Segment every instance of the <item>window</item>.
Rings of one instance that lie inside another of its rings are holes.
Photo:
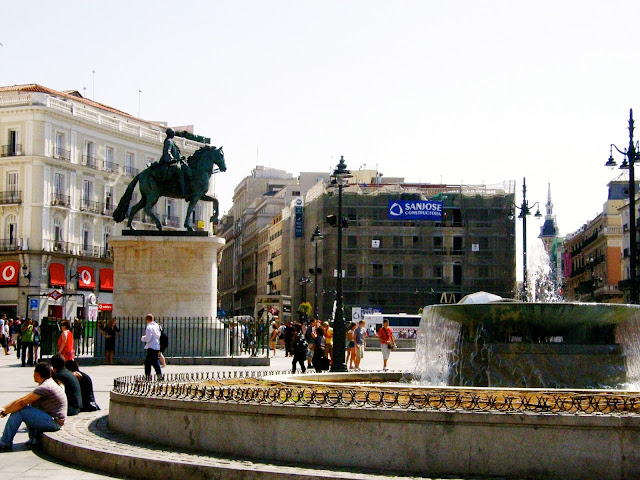
[[[19,143],[18,135],[18,131],[14,130],[8,130],[8,145],[2,148],[2,156],[14,156],[22,154],[21,150],[21,146]]]
[[[357,237],[354,235],[351,235],[347,236],[347,248],[357,248]]]
[[[403,237],[395,236],[394,236],[392,240],[393,240],[393,248],[402,248],[403,246]]]
[[[17,245],[17,221],[15,215],[8,215],[6,222],[6,238],[8,241],[9,245],[13,246]]]
[[[357,265],[355,264],[347,264],[346,275],[348,277],[356,277],[357,275]]]
[[[89,180],[84,179],[83,182],[82,193],[82,197],[81,201],[84,208],[89,207],[91,201],[93,186],[93,182]]]
[[[485,251],[489,249],[489,241],[488,237],[480,237],[478,240],[479,247],[481,251]]]
[[[57,195],[63,195],[66,193],[65,184],[65,178],[63,174],[61,173],[54,173],[54,193]]]
[[[135,161],[134,153],[128,152],[125,155],[125,174],[132,176],[135,176],[137,173],[134,167]]]
[[[7,191],[13,194],[17,192],[18,190],[18,172],[14,171],[11,171],[7,173]]]
[[[456,237],[453,237],[453,249],[454,251],[459,252],[463,250],[463,237],[458,236],[454,236]]]
[[[53,236],[54,242],[59,245],[60,243],[59,248],[61,248],[61,243],[63,240],[62,227],[60,219],[56,216],[53,220]]]
[[[105,226],[103,232],[102,246],[103,250],[103,256],[108,256],[109,254],[109,247],[108,242],[109,238],[111,235],[111,230],[109,226]]]
[[[433,267],[434,276],[433,274],[434,279],[435,278],[440,279],[443,277],[443,269],[441,265],[437,265]]]
[[[443,237],[441,236],[437,236],[433,237],[433,246],[434,250],[442,250],[443,246]]]
[[[393,277],[396,278],[402,278],[403,276],[403,265],[400,263],[394,263],[393,266]]]
[[[292,197],[299,197],[301,195],[300,191],[293,191],[292,193]]]
[[[414,278],[422,278],[423,276],[423,266],[421,265],[414,265],[412,268]]]
[[[112,186],[105,186],[105,195],[104,199],[105,205],[104,204],[106,213],[111,212],[114,210],[113,196],[113,193],[114,187]]]
[[[115,171],[115,159],[114,148],[112,147],[106,147],[105,150],[105,170],[112,172]]]
[[[382,277],[383,271],[383,265],[380,263],[373,263],[372,266],[372,276],[375,277]]]
[[[82,228],[82,248],[85,252],[89,250],[90,242],[90,234],[89,227],[87,223],[83,223]]]
[[[54,154],[54,158],[66,160],[69,160],[69,152],[65,149],[66,146],[64,134],[60,133],[56,133],[55,139]]]

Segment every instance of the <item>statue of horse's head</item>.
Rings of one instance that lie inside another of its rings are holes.
[[[193,168],[198,169],[209,170],[211,172],[214,164],[218,166],[219,170],[222,172],[226,171],[226,165],[223,152],[222,147],[218,148],[207,145],[197,150],[188,160],[189,165]]]

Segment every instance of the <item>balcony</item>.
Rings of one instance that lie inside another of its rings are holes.
[[[11,144],[9,145],[5,145],[0,148],[0,157],[20,156],[24,155],[21,144]]]
[[[12,251],[16,251],[26,249],[28,246],[26,239],[10,238],[6,238],[4,239],[0,239],[0,251],[5,252]]]
[[[82,165],[95,169],[100,169],[101,167],[102,162],[96,158],[97,157],[87,155],[83,155],[83,158]]]
[[[67,209],[70,205],[70,196],[58,193],[52,193],[51,195],[51,199],[50,204],[53,206],[67,207]]]
[[[134,177],[139,174],[139,169],[133,168],[135,167],[125,165],[124,170],[125,175],[127,175],[133,177]]]
[[[102,258],[106,257],[105,253],[105,249],[98,246],[85,245],[57,240],[46,239],[48,240],[43,240],[43,250],[47,252],[54,252],[60,254],[74,255],[83,257]]]
[[[62,160],[66,161],[70,161],[70,151],[59,147],[54,147],[53,150],[53,158]]]
[[[99,202],[92,201],[90,200],[82,199],[80,203],[79,210],[91,213],[99,214],[102,212],[101,205]]]
[[[115,206],[112,201],[108,203],[105,203],[101,204],[101,211],[102,215],[108,216],[110,217],[112,216],[115,209]]]
[[[22,192],[18,190],[10,190],[12,191],[0,192],[0,205],[17,204],[22,204]]]
[[[116,163],[108,161],[105,161],[104,164],[104,170],[108,172],[115,173],[119,172],[118,171],[118,166]]]

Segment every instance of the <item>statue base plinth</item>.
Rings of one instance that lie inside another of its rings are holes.
[[[221,237],[158,235],[137,235],[127,232],[126,236],[110,237],[109,242],[113,249],[114,271],[113,317],[140,317],[150,313],[158,317],[204,317],[215,318],[217,314],[217,259],[219,251],[226,242]]]

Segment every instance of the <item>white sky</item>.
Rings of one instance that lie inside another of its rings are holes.
[[[640,119],[640,70],[637,21],[640,17],[640,1],[540,0],[534,2],[486,0],[358,1],[127,1],[3,1],[0,39],[0,85],[38,83],[58,90],[86,88],[86,96],[137,116],[140,94],[142,117],[176,125],[195,124],[196,133],[212,137],[212,144],[223,145],[229,171],[216,177],[216,190],[224,212],[230,207],[233,188],[257,163],[291,172],[331,170],[343,154],[349,168],[376,167],[387,176],[403,176],[408,181],[491,184],[516,179],[518,205],[521,201],[522,177],[527,177],[528,201],[545,203],[549,181],[562,235],[575,230],[598,213],[606,199],[606,183],[621,172],[605,169],[610,142],[626,147],[629,108],[636,107]],[[531,218],[528,223],[529,243],[538,235],[540,224]]]

